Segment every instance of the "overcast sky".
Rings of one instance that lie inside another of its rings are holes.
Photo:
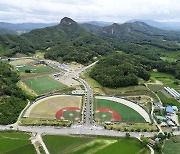
[[[80,22],[85,21],[103,21],[120,22],[124,22],[128,20],[135,19],[150,19],[158,21],[176,21],[180,22],[180,0],[0,0],[0,21],[7,22],[17,22],[15,23],[22,22],[59,22],[61,18],[66,16]]]

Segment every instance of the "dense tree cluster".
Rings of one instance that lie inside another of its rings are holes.
[[[61,59],[64,61],[74,61],[85,64],[91,61],[93,61],[93,57],[98,57],[96,56],[107,54],[105,53],[112,50],[112,49],[108,43],[97,36],[93,34],[92,34],[79,26],[78,24],[74,22],[73,24],[66,26],[68,25],[62,25],[62,24],[55,26],[42,29],[34,30],[32,32],[22,35],[25,37],[33,43],[36,50],[44,50],[48,49],[45,55],[45,58],[56,60]]]
[[[9,52],[7,53],[5,53],[5,55],[10,57],[16,54],[17,53],[24,53],[28,54],[30,53],[34,53],[35,51],[33,47],[32,43],[25,38],[24,37],[10,34],[6,34],[8,35],[0,35],[0,46],[4,47],[3,48],[2,50],[5,50],[5,48],[8,48]],[[1,56],[1,52],[0,50],[0,54]]]
[[[15,73],[17,72],[12,71],[12,69],[10,65],[5,63],[0,62],[0,124],[8,124],[16,122],[17,118],[22,110],[25,106],[26,105],[28,96],[18,87],[17,87],[16,83],[18,82],[19,78],[19,76]]]
[[[120,53],[114,53],[100,60],[95,67],[91,70],[90,75],[90,76],[96,80],[104,86],[113,88],[129,86],[136,85],[138,84],[138,77],[142,78],[145,80],[149,80],[150,76],[150,74],[148,71],[147,67],[142,64],[141,62],[141,58],[131,55],[124,54]]]

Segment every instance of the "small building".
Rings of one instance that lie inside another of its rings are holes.
[[[172,107],[174,111],[178,111],[178,110],[177,106],[172,106]]]
[[[160,138],[156,137],[158,138],[155,138],[155,141],[156,143],[160,141]]]
[[[157,121],[158,120],[165,121],[168,119],[164,116],[156,116]]]
[[[169,107],[166,107],[166,112],[170,114],[174,114],[174,110],[171,106],[167,106]]]
[[[175,125],[171,120],[167,120],[166,123],[170,126],[175,126]]]

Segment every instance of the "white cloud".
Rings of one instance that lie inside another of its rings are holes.
[[[100,20],[119,22],[121,22],[132,19],[149,19],[167,21],[173,20],[174,21],[179,21],[180,9],[179,0],[110,0],[112,1],[104,0],[0,0],[0,21],[19,22],[54,22],[54,21],[58,22],[62,17],[67,16],[79,21]]]

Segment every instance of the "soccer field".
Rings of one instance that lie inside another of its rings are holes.
[[[45,77],[39,77],[32,79],[30,79],[23,81],[26,85],[38,94],[43,94],[54,91],[56,90],[65,88],[65,85],[64,85],[57,81],[47,76],[43,76]]]
[[[40,64],[42,65],[34,65],[21,67],[17,67],[17,70],[20,72],[25,72],[25,70],[30,70],[32,74],[33,73],[38,73],[49,72],[53,69],[51,67],[44,65]]]
[[[97,121],[102,121],[100,122],[109,121],[124,121],[141,122],[145,122],[145,120],[141,115],[141,114],[136,111],[128,106],[125,105],[114,101],[103,99],[97,99],[95,100],[96,106],[96,112],[95,117]]]

